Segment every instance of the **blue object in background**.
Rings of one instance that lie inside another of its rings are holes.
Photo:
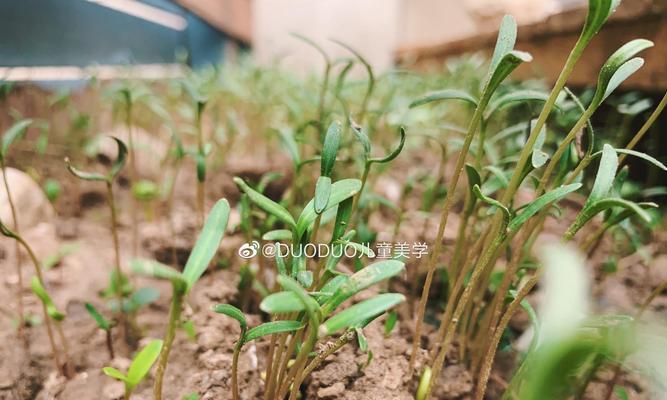
[[[71,66],[149,64],[168,64],[178,62],[177,55],[185,50],[189,56],[187,64],[196,67],[219,62],[223,59],[225,46],[234,39],[213,27],[181,6],[166,0],[124,1],[153,7],[168,13],[174,18],[186,22],[180,29],[167,26],[131,15],[89,0],[0,0],[0,14],[2,18],[0,25],[0,66],[6,67],[25,66]]]

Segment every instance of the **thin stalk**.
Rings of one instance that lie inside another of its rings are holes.
[[[267,394],[268,396],[268,382],[272,379],[272,375],[273,369],[272,371],[274,357],[278,335],[272,333],[267,358],[267,365],[265,375],[265,388],[264,399],[268,399]],[[278,320],[274,316],[273,321]]]
[[[453,335],[457,328],[461,316],[471,296],[473,289],[492,260],[498,248],[504,241],[504,236],[499,236],[494,238],[491,244],[485,250],[477,264],[477,268],[473,269],[470,279],[461,296],[453,313],[444,337],[440,346],[439,353],[432,366],[433,375],[427,390],[427,394],[426,399],[430,398],[430,394],[434,383],[441,371],[445,360],[449,345],[452,341]]]
[[[454,306],[462,290],[465,279],[475,265],[476,259],[473,257],[469,262],[466,267],[461,268],[456,277],[455,282],[450,292],[441,321],[431,352],[433,359],[437,355],[440,345],[443,340],[454,309]],[[472,254],[478,254],[481,250],[483,245],[486,241],[486,236],[481,236],[472,247]]]
[[[172,296],[172,300],[169,313],[169,320],[163,346],[161,350],[156,371],[154,386],[154,396],[155,400],[162,400],[162,389],[164,376],[167,366],[169,354],[175,337],[176,328],[179,321],[182,309],[183,295],[174,288],[174,292]]]
[[[420,299],[412,346],[412,350],[409,363],[409,376],[413,372],[418,346],[419,348],[422,327],[426,304],[436,267],[438,258],[442,249],[442,242],[449,213],[454,202],[456,188],[464,166],[465,160],[469,151],[470,146],[482,118],[485,104],[480,103],[474,113],[460,153],[457,160],[451,182],[448,188],[444,205],[441,214],[434,250],[429,257],[427,275]]]
[[[305,369],[308,356],[314,347],[318,337],[317,326],[311,324],[307,341],[303,344],[297,357],[297,359],[293,367],[295,372],[294,379],[290,395],[289,400],[297,400],[300,387],[304,379],[304,375],[303,373]],[[288,378],[285,382],[289,382]]]
[[[355,335],[354,331],[349,330],[341,336],[334,342],[329,345],[327,345],[325,349],[317,353],[316,357],[308,364],[303,373],[303,376],[306,377],[310,375],[326,358],[337,351],[348,343],[353,339]]]
[[[120,250],[117,222],[117,214],[114,196],[113,193],[113,181],[107,179],[106,183],[107,191],[107,199],[111,215],[111,230],[114,249],[114,266],[116,273],[116,293],[118,304],[118,311],[120,337],[127,341],[127,320],[123,308],[124,298],[122,284],[122,278],[123,276],[121,267]]]
[[[205,198],[205,180],[201,180],[197,179],[197,211],[199,223],[200,227],[202,227],[204,222],[205,216],[205,204],[204,206]],[[197,138],[197,142],[198,154],[203,156],[204,152],[204,142],[202,124],[202,120],[203,106],[198,104],[197,108],[196,119]]]
[[[61,362],[60,354],[56,345],[51,319],[47,311],[46,305],[42,302],[43,317],[47,328],[47,333],[52,351],[53,358],[56,365],[56,370],[60,372],[63,376],[67,376]],[[45,286],[40,264],[32,249],[23,238],[17,235],[13,238],[22,245],[27,252],[34,266],[37,277],[42,285]],[[65,358],[65,363],[69,362]]]
[[[15,243],[15,259],[16,263],[15,267],[18,278],[17,294],[18,308],[18,328],[17,335],[27,349],[28,343],[25,333],[24,308],[23,293],[23,281],[21,263],[21,259],[20,246],[18,240]],[[0,160],[0,167],[2,171],[4,185],[8,200],[12,216],[13,228],[16,234],[20,234],[19,225],[16,209],[13,200],[10,190],[4,161]]]
[[[233,400],[239,400],[238,374],[238,362],[241,348],[243,345],[243,340],[244,339],[240,338],[234,348],[232,364],[232,394]]]
[[[110,359],[112,361],[115,357],[113,345],[113,341],[111,331],[111,329],[107,329],[109,330],[105,330],[106,338],[106,344]]]
[[[575,137],[577,132],[583,127],[594,112],[597,107],[588,107],[565,137],[560,143],[556,151],[549,161],[541,177],[537,191],[538,196],[542,194],[546,190],[548,181],[561,158],[567,149],[571,142]]]
[[[529,293],[538,281],[539,276],[535,275],[520,289],[517,295],[507,308],[493,334],[491,342],[487,348],[482,364],[482,368],[475,393],[475,400],[483,400],[495,356],[495,354],[503,333],[511,318],[519,307],[521,302]]]
[[[667,105],[667,91],[658,105],[640,129],[635,135],[631,141],[626,145],[626,149],[631,150],[635,147],[637,143],[641,140],[648,130],[655,122],[661,113]],[[619,154],[619,165],[622,163],[627,155],[625,154]]]
[[[584,50],[585,46],[581,43],[582,38],[581,36],[568,56],[564,66],[560,73],[552,90],[540,113],[534,126],[530,133],[526,143],[521,151],[519,160],[511,178],[507,188],[503,194],[501,203],[508,205],[521,184],[522,172],[532,154],[532,152],[535,142],[547,119],[554,107],[557,99],[567,80]],[[498,229],[500,221],[498,218],[497,221],[494,231]]]
[[[370,169],[371,163],[366,161],[364,165],[364,168],[361,179],[361,186],[358,194],[354,197],[353,202],[350,219],[351,221],[356,222],[358,219],[356,215],[360,200],[361,197],[366,185]],[[355,229],[353,228],[357,226],[355,222],[350,229]]]
[[[61,343],[63,347],[64,359],[64,370],[66,373],[65,377],[70,378],[74,376],[74,371],[73,367],[69,361],[69,346],[60,321],[56,321],[55,324],[57,332],[60,338]]]
[[[126,102],[126,128],[128,132],[130,158],[129,160],[131,179],[131,186],[135,184],[138,180],[136,165],[136,154],[133,137],[132,121],[133,109],[133,105],[128,95]],[[131,207],[132,229],[132,253],[134,258],[138,257],[138,245],[139,241],[138,232],[138,209],[135,197],[131,195]]]
[[[174,241],[176,237],[176,230],[175,223],[173,215],[173,210],[174,198],[176,182],[178,175],[180,171],[180,162],[175,165],[173,174],[171,187],[167,196],[166,205],[167,209],[166,211],[169,219],[169,223],[172,242],[171,254],[172,258],[172,266],[176,268],[178,263],[177,256],[176,247]]]

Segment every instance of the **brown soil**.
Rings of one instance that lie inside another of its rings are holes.
[[[77,182],[67,174],[61,164],[51,167],[61,159],[59,155],[44,160],[44,168],[49,168],[49,176],[59,176],[64,192],[56,206],[58,217],[54,225],[55,236],[45,235],[42,231],[26,232],[26,237],[41,254],[54,254],[61,244],[77,243],[79,249],[45,274],[45,279],[57,305],[67,312],[64,328],[76,374],[69,380],[56,376],[43,323],[26,329],[31,348],[25,353],[11,322],[17,302],[13,242],[0,238],[0,307],[3,317],[0,321],[0,399],[117,399],[122,397],[122,386],[100,372],[103,366],[127,367],[129,352],[123,351],[119,338],[114,339],[119,356],[110,361],[105,346],[105,337],[85,311],[83,302],[90,301],[108,315],[107,308],[98,293],[106,287],[113,260],[107,212],[101,185]],[[243,239],[238,232],[224,238],[220,253],[221,267],[214,267],[200,280],[190,296],[185,312],[197,329],[196,340],[191,340],[180,330],[174,344],[165,381],[165,399],[177,400],[196,392],[203,399],[230,399],[230,368],[233,345],[239,333],[237,322],[209,311],[211,305],[225,302],[239,304],[238,279],[241,261],[235,254]],[[347,399],[413,399],[418,378],[407,374],[413,316],[407,304],[399,308],[400,322],[389,338],[384,338],[382,320],[376,321],[365,330],[373,356],[371,364],[355,343],[347,345],[319,367],[304,385],[304,399],[342,400]],[[667,235],[661,231],[644,250],[648,257],[629,256],[619,262],[619,272],[605,277],[600,268],[610,243],[604,242],[593,258],[596,297],[599,310],[632,311],[660,281],[667,279]],[[172,247],[176,247],[177,261],[181,266],[186,259],[196,234],[191,192],[177,191],[174,212],[176,237],[172,239],[166,218],[158,212],[154,221],[143,221],[140,227],[141,255],[172,263]],[[234,207],[240,195],[230,179],[235,175],[256,179],[264,172],[282,170],[286,177],[269,187],[269,196],[280,197],[290,179],[287,160],[277,160],[263,165],[247,157],[228,161],[225,171],[213,175],[208,185],[209,207],[219,197],[227,197]],[[150,286],[160,289],[160,299],[137,314],[136,323],[142,338],[139,346],[150,339],[163,337],[171,289],[166,283],[135,276],[132,282],[136,288]],[[245,346],[240,359],[239,375],[242,399],[258,399],[263,393],[261,373],[268,345],[266,340]],[[439,399],[469,399],[474,385],[464,366],[451,356],[433,396]],[[400,157],[385,179],[375,185],[375,189],[394,201],[404,173],[414,168],[416,156],[419,165],[430,166],[437,164],[437,156],[420,155]],[[423,230],[427,239],[434,237],[437,221],[432,219],[424,230],[424,220],[420,213],[408,212],[401,230],[401,240],[411,242],[420,239]],[[489,386],[489,398],[497,398],[514,365],[514,354],[499,352]],[[371,218],[371,226],[380,232],[378,239],[390,241],[395,217],[389,210],[382,209]],[[125,265],[131,257],[129,210],[125,205],[121,214],[122,261]],[[624,375],[622,379],[633,399],[649,399],[639,378]],[[589,388],[586,398],[599,400],[610,374],[603,370]],[[185,164],[179,182],[184,188],[193,187],[194,166]],[[518,337],[528,326],[525,315],[519,312],[510,326]],[[39,305],[28,289],[22,295],[29,313],[40,315]],[[134,399],[151,399],[150,378],[135,391]],[[663,313],[667,307],[667,295],[654,300],[651,310]],[[446,228],[445,241],[451,241],[456,231],[457,219],[455,214]],[[421,286],[404,280],[391,283],[404,292]],[[254,308],[250,310],[250,325],[256,325],[265,318]],[[119,204],[128,205],[128,187],[118,189]],[[427,324],[422,342],[427,346],[435,328]],[[23,256],[24,282],[32,273],[32,267]],[[419,208],[416,194],[406,207],[412,210]],[[411,259],[408,270],[424,264]],[[238,222],[238,214],[230,218],[231,228]],[[425,350],[418,358],[418,364],[426,360]],[[546,240],[550,229],[562,231],[562,227],[548,226]],[[40,169],[39,161],[32,160],[30,165]],[[530,301],[539,301],[539,289]]]

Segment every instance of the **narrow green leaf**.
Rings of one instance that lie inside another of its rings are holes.
[[[618,166],[618,158],[612,146],[605,144],[602,151],[602,155],[593,187],[584,207],[584,208],[596,201],[606,197],[611,191]]]
[[[616,153],[626,154],[629,155],[640,158],[646,161],[663,170],[663,171],[667,171],[667,166],[648,154],[633,150],[625,149],[615,149]]]
[[[88,312],[95,321],[100,329],[105,330],[103,331],[107,331],[111,328],[109,321],[106,320],[92,304],[86,302],[85,307]]]
[[[310,288],[313,282],[313,271],[301,270],[297,272],[296,278],[299,283],[305,288]]]
[[[331,192],[332,185],[331,178],[327,176],[321,176],[317,179],[316,183],[314,199],[314,209],[317,215],[321,214],[325,210],[328,203]]]
[[[288,241],[292,239],[292,232],[288,230],[284,229],[277,229],[279,230],[274,230],[266,232],[262,237],[263,240],[268,241]]]
[[[541,167],[545,164],[549,157],[547,153],[542,150],[546,137],[547,132],[546,129],[546,124],[544,124],[541,129],[534,144],[533,149],[531,161],[533,168],[537,169]],[[531,132],[537,120],[531,120],[530,126]]]
[[[103,373],[108,376],[126,383],[128,383],[128,378],[120,371],[112,367],[105,367],[103,368],[102,369]]]
[[[606,199],[599,200],[593,203],[587,208],[586,213],[591,215],[588,220],[600,212],[615,207],[621,207],[633,212],[638,216],[646,223],[651,223],[651,217],[649,213],[645,211],[643,207],[636,203],[624,199],[616,198],[608,198]]]
[[[414,101],[410,103],[409,107],[413,108],[417,107],[434,102],[446,100],[460,100],[468,103],[476,107],[479,101],[479,100],[469,93],[462,90],[452,89],[446,89],[429,93]]]
[[[0,149],[0,161],[4,160],[8,153],[9,148],[14,141],[25,134],[26,130],[33,121],[32,119],[23,119],[15,123],[6,131],[2,137],[2,141]]]
[[[343,236],[349,225],[349,221],[351,217],[351,213],[353,204],[353,197],[349,197],[342,201],[338,206],[332,234],[332,242],[334,242]]]
[[[397,147],[389,154],[384,157],[380,158],[372,158],[367,161],[374,163],[387,163],[391,161],[397,157],[401,152],[404,146],[406,138],[406,132],[404,127],[400,127],[399,130],[400,137],[400,141]]]
[[[342,284],[330,299],[325,302],[322,309],[323,315],[327,315],[337,308],[340,304],[354,295],[367,288],[386,279],[390,278],[404,271],[404,263],[397,260],[383,260],[370,265],[352,275],[346,282]]]
[[[500,26],[494,51],[490,63],[488,76],[491,77],[505,56],[513,50],[516,41],[517,33],[517,25],[515,19],[510,15],[504,15]]]
[[[644,50],[653,46],[653,42],[645,39],[635,39],[622,46],[610,56],[601,69],[599,75],[595,94],[591,103],[592,106],[598,106],[607,97],[625,80],[643,65],[643,60],[640,58],[635,58],[636,54]]]
[[[132,388],[133,388],[141,382],[157,359],[161,351],[163,344],[163,340],[153,340],[140,351],[134,358],[128,370],[126,383]]]
[[[226,315],[234,319],[239,322],[241,329],[245,332],[247,328],[247,322],[245,316],[241,310],[234,306],[229,304],[217,304],[212,307],[212,310],[217,313]]]
[[[485,114],[485,119],[489,119],[494,114],[513,103],[528,102],[546,102],[548,98],[548,93],[529,89],[511,91],[497,97],[493,100],[490,103]]]
[[[484,91],[484,98],[488,99],[495,91],[500,84],[522,63],[532,61],[532,57],[529,53],[513,50],[502,57],[496,68],[492,70],[488,83]]]
[[[227,200],[221,198],[214,206],[208,216],[203,228],[187,261],[183,271],[183,276],[187,284],[187,291],[189,291],[195,283],[201,276],[207,268],[217,251],[226,229],[230,210]]]
[[[274,293],[264,298],[260,304],[260,309],[265,312],[271,314],[279,314],[295,312],[300,312],[305,309],[304,305],[294,293],[290,291],[284,291],[280,292]]]
[[[469,164],[466,164],[465,167],[468,183],[468,187],[471,195],[474,195],[473,189],[474,185],[481,186],[481,178],[479,173],[475,168],[475,167]]]
[[[331,191],[327,205],[323,212],[337,205],[346,199],[355,195],[361,189],[361,182],[357,179],[343,179],[332,184]],[[310,225],[314,222],[318,215],[315,210],[314,205],[314,198],[305,206],[296,223],[296,237],[301,238]]]
[[[332,173],[341,139],[342,129],[342,125],[337,121],[333,121],[326,132],[321,155],[321,176],[330,177]]]
[[[391,311],[388,315],[384,325],[384,333],[385,337],[391,336],[390,335],[392,331],[393,331],[398,320],[398,313],[395,311]]]
[[[324,337],[332,334],[342,329],[353,326],[367,319],[378,315],[393,307],[406,299],[402,294],[392,293],[378,295],[370,299],[354,305],[338,313],[323,323],[320,327],[318,333],[319,337]]]
[[[298,146],[295,140],[292,132],[286,128],[277,130],[280,137],[281,142],[289,154],[295,166],[301,165],[301,158],[299,153]]]
[[[544,194],[531,202],[523,209],[524,210],[512,219],[508,226],[508,230],[515,232],[529,219],[545,207],[550,204],[558,201],[565,197],[568,194],[577,190],[582,186],[580,182],[568,185],[562,186]]]
[[[364,154],[364,158],[367,159],[370,157],[371,150],[371,146],[369,138],[363,130],[361,126],[354,121],[350,115],[349,119],[349,123],[356,138],[362,145]]]
[[[247,342],[269,335],[280,333],[297,331],[303,327],[302,323],[298,321],[284,320],[279,321],[274,321],[265,323],[249,330],[244,337],[244,341]]]
[[[57,321],[61,321],[65,318],[65,314],[59,311],[53,302],[50,296],[37,277],[33,276],[31,283],[31,289],[40,300],[45,306],[47,310],[47,314],[53,319]]]
[[[296,224],[289,211],[279,204],[253,189],[248,185],[239,177],[234,177],[234,181],[240,189],[248,195],[251,201],[268,213],[278,218],[289,226],[293,228]]]
[[[622,0],[589,0],[588,12],[582,33],[582,38],[586,44],[592,37],[596,35],[606,21],[616,8],[621,1]]]
[[[330,279],[320,290],[321,293],[329,293],[325,296],[319,295],[320,296],[315,296],[318,302],[318,303],[322,304],[332,296],[338,289],[342,285],[350,278],[346,275],[342,274],[341,275],[337,275]]]

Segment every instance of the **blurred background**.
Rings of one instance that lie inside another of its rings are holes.
[[[400,64],[423,69],[436,68],[448,57],[492,48],[499,21],[505,13],[513,14],[520,26],[518,48],[535,54],[535,61],[521,70],[520,74],[554,79],[579,31],[585,17],[586,0],[207,0],[20,0],[1,0],[0,6],[4,21],[0,26],[0,79],[7,81],[65,81],[81,79],[90,75],[91,66],[99,79],[112,78],[115,74],[113,66],[133,66],[135,76],[154,78],[178,75],[178,63],[185,62],[194,68],[234,59],[242,52],[249,52],[256,61],[266,65],[275,63],[300,73],[311,72],[321,68],[322,62],[312,49],[290,35],[294,31],[317,41],[334,57],[347,55],[345,50],[327,39],[335,39],[345,42],[365,56],[377,70],[383,71]],[[667,0],[625,0],[590,48],[574,74],[570,85],[589,85],[594,83],[599,67],[613,50],[631,38],[643,36],[657,43],[646,66],[626,86],[655,91],[664,90],[667,85]]]

